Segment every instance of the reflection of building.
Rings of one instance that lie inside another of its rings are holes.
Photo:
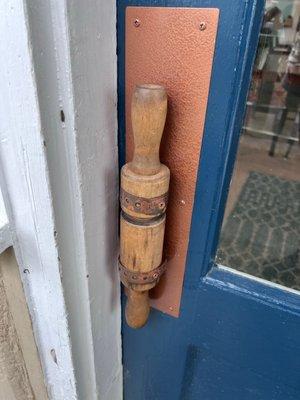
[[[293,112],[295,116],[293,138],[288,139],[288,148],[285,155],[287,158],[294,143],[294,139],[299,141],[299,125],[300,83],[300,42],[298,38],[288,56],[286,68],[282,81],[282,87],[286,90],[285,105],[277,114],[274,124],[274,134],[271,147],[268,155],[274,156],[276,145],[279,137],[283,135],[283,130],[289,112]]]
[[[285,138],[289,145],[286,155],[288,155],[293,143],[299,140],[298,129],[298,107],[300,92],[300,44],[298,26],[300,7],[300,2],[284,1],[268,1],[260,36],[251,89],[248,100],[248,108],[247,119],[244,130],[249,133],[273,137],[269,154],[274,155],[276,145],[279,138]],[[283,131],[287,118],[292,118],[294,122],[293,129],[288,132]],[[288,27],[281,23],[290,17]]]
[[[298,29],[297,28],[299,22],[300,8],[300,2],[291,0],[266,0],[266,8],[274,7],[274,6],[278,7],[281,11],[281,18],[283,25],[278,31],[278,40],[280,45],[292,45],[295,39],[295,33]],[[287,23],[288,19],[292,24]]]
[[[288,57],[286,70],[283,79],[282,84],[286,91],[294,93],[296,95],[300,95],[300,38],[298,37]]]

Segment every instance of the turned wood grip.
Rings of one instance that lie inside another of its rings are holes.
[[[133,160],[131,166],[134,172],[144,175],[152,175],[157,173],[160,169],[159,150],[161,140],[165,123],[167,110],[167,95],[165,90],[161,86],[148,84],[137,86],[133,94],[131,113],[132,126],[134,139],[134,151]]]
[[[133,328],[139,328],[145,325],[149,315],[150,309],[148,291],[141,291],[141,292],[130,289],[128,289],[127,296],[127,301],[126,306],[125,313],[127,324]]]
[[[134,151],[133,160],[123,167],[121,173],[121,193],[120,198],[122,210],[120,220],[120,273],[123,284],[128,288],[127,293],[126,318],[128,325],[134,328],[139,328],[146,323],[149,313],[149,304],[148,291],[156,285],[161,274],[164,270],[162,261],[163,244],[165,225],[165,215],[170,175],[169,169],[160,163],[159,150],[167,113],[167,95],[165,90],[162,86],[150,84],[148,85],[140,85],[135,88],[132,99],[131,116],[134,141]]]

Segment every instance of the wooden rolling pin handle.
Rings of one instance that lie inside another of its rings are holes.
[[[125,194],[121,197],[120,250],[121,277],[122,281],[127,288],[126,320],[129,326],[136,328],[142,327],[147,321],[150,309],[148,291],[156,285],[160,275],[159,271],[162,261],[162,257],[165,222],[165,207],[168,190],[170,174],[168,168],[160,163],[159,154],[159,149],[165,123],[167,110],[167,95],[164,87],[151,84],[138,85],[133,92],[131,112],[131,118],[134,140],[134,151],[133,160],[122,168],[121,175],[121,188]],[[157,199],[162,199],[156,204]]]
[[[127,300],[125,312],[127,324],[131,327],[136,329],[144,326],[148,319],[150,309],[148,291],[136,291],[128,288],[127,293]]]
[[[167,95],[165,89],[161,86],[150,84],[137,86],[133,94],[132,103],[131,116],[134,140],[134,154],[131,166],[132,170],[137,173],[143,175],[151,175],[155,174],[159,171],[161,164],[159,158],[159,149],[165,123],[167,110]]]

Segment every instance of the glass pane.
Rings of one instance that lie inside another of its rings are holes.
[[[230,189],[217,256],[217,263],[296,289],[300,290],[300,151],[299,143],[300,99],[300,1],[266,1],[266,7],[247,105],[247,111],[241,136],[235,169]]]

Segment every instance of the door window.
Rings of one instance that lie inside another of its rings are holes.
[[[220,264],[300,291],[300,148],[299,144],[300,120],[300,1],[278,0],[280,1],[267,1],[247,104],[246,114],[240,140],[236,164],[232,180],[216,258]]]

